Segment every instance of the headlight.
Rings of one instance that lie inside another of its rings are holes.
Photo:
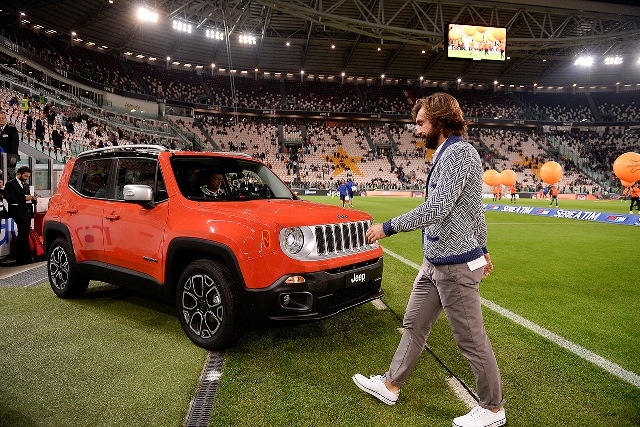
[[[297,254],[303,248],[304,244],[304,236],[302,231],[298,226],[293,228],[287,228],[282,230],[280,234],[280,243],[283,250],[284,251],[290,254]]]

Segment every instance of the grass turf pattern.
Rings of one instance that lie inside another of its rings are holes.
[[[205,360],[205,352],[191,344],[180,329],[173,307],[140,298],[127,291],[105,289],[75,301],[58,300],[46,285],[31,289],[0,287],[0,426],[181,426]],[[389,311],[380,311],[368,304],[324,321],[289,328],[252,330],[233,348],[229,350],[211,416],[211,426],[386,426],[390,425],[451,426],[451,419],[467,411],[446,383],[446,372],[426,352],[402,391],[397,405],[390,407],[359,391],[350,380],[355,371],[367,375],[384,373],[399,341],[399,320]],[[640,325],[637,281],[639,228],[505,213],[487,212],[490,251],[496,270],[481,285],[481,296],[594,352],[632,372],[640,373]],[[506,390],[508,426],[640,426],[640,390],[497,314],[485,308],[485,322],[497,356]],[[384,302],[402,316],[416,270],[387,255],[383,280]],[[466,383],[476,388],[467,362],[459,355],[444,316],[436,324],[429,340],[430,348]],[[371,213],[379,223],[419,205],[421,199],[355,198],[355,207]],[[382,239],[383,246],[417,264],[421,263],[420,231]],[[628,201],[589,202],[560,200],[562,208],[628,213]],[[548,201],[520,200],[519,205],[548,206]],[[340,200],[317,196],[308,199],[338,205]]]

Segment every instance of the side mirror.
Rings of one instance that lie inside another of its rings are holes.
[[[151,203],[153,200],[153,192],[150,186],[146,185],[137,185],[131,184],[124,186],[123,191],[124,200],[128,202],[147,203]]]

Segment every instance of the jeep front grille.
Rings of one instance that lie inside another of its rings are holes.
[[[350,252],[358,252],[370,249],[376,245],[366,244],[365,234],[370,225],[370,221],[359,221],[347,223],[320,225],[314,228],[317,253],[318,256],[326,256],[339,255]]]

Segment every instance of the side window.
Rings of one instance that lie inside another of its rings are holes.
[[[78,184],[81,180],[82,173],[84,165],[84,161],[80,160],[76,160],[76,161],[70,175],[68,182],[68,186],[73,189],[77,189]]]
[[[88,160],[84,162],[84,169],[82,175],[81,183],[79,191],[83,196],[95,198],[108,198],[107,184],[109,173],[112,163],[112,159],[102,159],[100,160]]]
[[[123,193],[124,186],[130,184],[148,185],[152,188],[155,202],[167,199],[167,193],[161,173],[156,183],[156,173],[158,170],[158,165],[156,159],[140,158],[123,158],[118,160],[118,167],[116,177],[116,200],[124,200]]]

